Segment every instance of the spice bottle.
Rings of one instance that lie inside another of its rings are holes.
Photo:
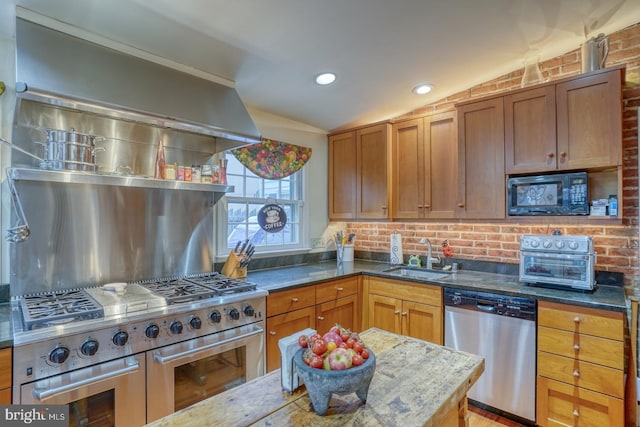
[[[195,182],[200,183],[201,181],[201,169],[200,165],[192,165],[192,182]]]
[[[201,177],[201,182],[206,183],[211,183],[212,181],[212,172],[211,165],[205,164],[202,166]]]
[[[183,165],[178,165],[177,168],[177,180],[180,181],[184,181],[184,178],[185,170]]]
[[[164,170],[164,179],[169,180],[175,180],[177,179],[176,166],[175,164],[166,164]]]
[[[185,166],[184,169],[184,181],[189,182],[193,181],[192,180],[192,168],[189,166]]]

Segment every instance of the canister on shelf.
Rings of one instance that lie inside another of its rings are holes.
[[[178,165],[177,168],[177,180],[182,181],[184,181],[184,178],[185,170],[183,165]]]
[[[169,180],[176,180],[177,176],[176,169],[176,165],[174,164],[166,164],[164,170],[164,175],[165,175],[164,179]]]
[[[192,180],[192,168],[189,166],[185,166],[184,169],[184,181],[189,182],[193,181]]]
[[[207,164],[202,165],[201,178],[201,182],[206,183],[211,183],[212,181],[212,172],[211,165]]]
[[[200,183],[201,181],[201,169],[200,165],[192,165],[192,182],[195,182]]]
[[[215,164],[212,168],[212,182],[216,184],[220,183],[220,167],[216,165]]]

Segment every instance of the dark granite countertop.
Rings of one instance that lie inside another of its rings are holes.
[[[323,281],[361,274],[404,280],[419,283],[428,283],[451,288],[473,290],[534,299],[541,301],[549,301],[622,312],[628,310],[623,286],[598,285],[594,292],[585,292],[529,286],[519,281],[517,275],[491,273],[467,270],[463,270],[448,274],[444,278],[430,279],[421,279],[403,276],[398,272],[384,272],[396,266],[380,262],[357,260],[338,269],[335,260],[317,263],[249,272],[246,279],[271,292],[319,283]]]
[[[0,303],[0,349],[2,348],[11,347],[13,344],[13,330],[11,320],[11,308],[10,303]]]

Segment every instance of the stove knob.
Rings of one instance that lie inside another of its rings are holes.
[[[232,320],[239,320],[240,316],[239,311],[236,309],[234,308],[230,310],[229,314]]]
[[[202,324],[201,320],[198,316],[194,316],[189,320],[189,324],[192,329],[200,329]]]
[[[145,334],[147,338],[155,339],[159,336],[160,328],[155,324],[150,324],[145,330]]]
[[[179,321],[173,321],[170,325],[170,331],[174,334],[178,334],[182,333],[183,327],[182,323]]]
[[[68,348],[63,346],[59,346],[61,347],[57,347],[50,352],[49,356],[49,360],[53,363],[59,364],[64,363],[67,359],[69,355],[70,352]]]
[[[530,242],[530,246],[534,248],[538,247],[540,242],[537,240],[533,240]]]
[[[574,241],[570,241],[568,245],[570,249],[574,250],[578,249],[578,243]]]
[[[552,246],[552,242],[548,240],[547,240],[543,242],[543,247],[548,249],[549,248]]]
[[[112,339],[113,343],[117,346],[124,346],[127,342],[129,337],[127,332],[125,331],[120,331],[113,335]]]
[[[214,323],[220,323],[221,319],[221,315],[219,311],[213,311],[209,316],[210,320]]]
[[[80,350],[83,355],[88,356],[92,356],[96,354],[98,350],[99,346],[99,342],[93,339],[89,339],[82,344]]]
[[[254,308],[250,305],[249,305],[244,308],[244,314],[249,317],[253,317],[255,313],[255,312]]]
[[[564,242],[562,241],[556,241],[555,246],[557,247],[555,248],[562,249],[564,246]]]

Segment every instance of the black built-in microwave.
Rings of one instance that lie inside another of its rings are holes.
[[[514,177],[507,179],[507,209],[508,215],[588,215],[589,211],[588,196],[588,178],[586,172],[574,172],[560,174]]]

